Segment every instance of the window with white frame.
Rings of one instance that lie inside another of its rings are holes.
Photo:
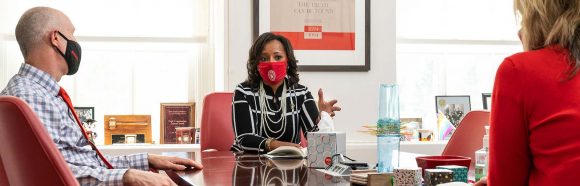
[[[397,64],[397,82],[400,86],[401,117],[422,118],[424,123],[424,128],[434,129],[436,117],[435,96],[440,95],[470,95],[471,110],[482,110],[482,93],[491,93],[497,68],[504,58],[512,54],[523,51],[517,36],[518,26],[513,8],[513,2],[504,0],[397,0],[396,4]]]
[[[152,116],[152,133],[154,142],[159,140],[160,103],[175,102],[200,102],[206,92],[213,91],[214,68],[213,63],[213,47],[209,19],[211,7],[209,0],[128,0],[120,1],[110,0],[88,1],[58,0],[0,0],[0,57],[0,87],[4,88],[8,81],[18,70],[23,61],[18,45],[14,38],[14,29],[19,17],[28,9],[37,6],[46,6],[58,9],[65,13],[76,27],[75,35],[83,50],[83,58],[77,75],[63,77],[59,84],[68,91],[75,106],[95,107],[95,118],[98,122],[96,129],[101,136],[96,139],[96,144],[103,144],[103,115],[130,114],[143,114]]]

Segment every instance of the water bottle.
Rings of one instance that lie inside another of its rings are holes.
[[[483,148],[477,151],[476,150],[475,157],[476,161],[475,166],[475,180],[478,181],[483,177],[487,176],[488,169],[488,165],[489,139],[489,126],[485,126],[486,133],[483,138]]]
[[[400,135],[400,127],[399,104],[398,86],[395,84],[381,84],[379,92],[379,118],[377,122],[378,165],[377,170],[380,173],[393,172],[394,168],[399,166]]]

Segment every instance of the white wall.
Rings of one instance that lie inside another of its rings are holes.
[[[338,99],[338,103],[342,108],[335,118],[336,130],[347,132],[347,143],[351,146],[357,143],[372,142],[376,141],[375,137],[357,132],[361,125],[375,123],[377,119],[378,105],[378,88],[381,83],[396,83],[396,70],[395,61],[396,57],[395,14],[395,0],[371,0],[371,70],[367,72],[300,72],[301,83],[309,87],[315,97],[317,97],[316,92],[320,87],[324,90],[326,99],[331,98]],[[226,91],[233,91],[234,86],[246,79],[246,63],[249,49],[252,43],[252,0],[230,0],[227,5],[228,19],[226,36],[228,40],[226,54],[226,64],[228,75],[226,79]],[[376,151],[372,153],[346,153],[354,158],[361,157],[370,161],[376,159]]]

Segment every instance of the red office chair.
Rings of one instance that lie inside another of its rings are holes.
[[[467,113],[460,123],[451,137],[441,155],[456,155],[468,157],[472,157],[471,166],[474,167],[475,161],[475,152],[483,147],[483,136],[485,135],[485,131],[484,126],[489,125],[490,117],[490,111],[472,111]]]
[[[304,135],[304,134],[301,130],[300,132],[301,141],[300,143],[301,147],[306,147],[308,146],[308,142]]]
[[[233,93],[225,92],[214,92],[205,96],[203,106],[201,124],[201,151],[213,149],[220,151],[229,151],[234,141],[234,134],[232,124],[232,107]]]
[[[2,159],[0,156],[0,185],[4,186],[5,185],[9,185],[8,179],[4,169],[4,167],[2,163]]]
[[[0,149],[1,167],[0,174],[5,174],[1,178],[7,178],[7,181],[0,180],[0,185],[79,185],[58,149],[44,127],[42,123],[29,106],[22,100],[18,98],[10,96],[0,96]]]

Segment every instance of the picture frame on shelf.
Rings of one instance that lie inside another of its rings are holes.
[[[401,130],[401,141],[409,141],[418,140],[418,130],[423,128],[422,127],[422,118],[400,118]]]
[[[285,37],[290,40],[296,57],[300,62],[298,66],[298,71],[370,71],[370,43],[371,39],[370,28],[371,24],[370,17],[370,0],[341,0],[331,1],[309,0],[253,0],[253,41],[262,33],[271,32]]]
[[[195,102],[188,102],[186,103],[161,103],[160,106],[160,143],[163,144],[178,144],[177,136],[178,138],[176,128],[183,127],[195,127]]]
[[[74,107],[75,113],[79,119],[90,141],[94,143],[94,139],[98,136],[94,129],[96,124],[95,115],[95,111],[94,107]]]
[[[94,107],[74,107],[75,111],[75,112],[79,118],[79,120],[83,123],[90,119],[94,120],[95,119],[94,110],[95,110]]]
[[[492,99],[491,98],[492,94],[490,93],[482,93],[482,97],[483,109],[486,110],[491,110]]]
[[[145,134],[113,134],[112,137],[111,144],[145,144]]]
[[[436,96],[435,99],[436,109],[436,113],[443,113],[448,120],[456,127],[458,127],[458,125],[461,120],[467,113],[471,111],[471,104],[469,95],[442,95],[440,96]]]
[[[104,123],[104,131],[105,145],[116,144],[138,143],[139,144],[152,144],[152,134],[151,115],[104,115],[103,121]]]

